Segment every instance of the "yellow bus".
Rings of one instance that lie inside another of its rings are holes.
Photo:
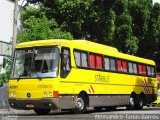
[[[16,46],[13,63],[11,75],[8,86],[9,92],[9,103],[12,108],[19,109],[30,109],[34,110],[38,114],[47,114],[53,109],[58,109],[69,110],[75,113],[84,113],[88,107],[92,107],[96,110],[107,109],[114,109],[118,106],[126,106],[127,109],[142,109],[144,105],[146,105],[152,102],[156,99],[157,93],[157,83],[155,66],[155,62],[151,60],[141,58],[121,53],[115,48],[99,44],[85,40],[68,40],[54,39],[52,40],[44,40],[27,42],[21,43]]]

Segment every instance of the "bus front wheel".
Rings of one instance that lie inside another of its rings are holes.
[[[34,110],[37,115],[46,115],[52,110],[48,109],[36,109]]]
[[[86,99],[85,95],[81,94],[79,95],[78,96],[76,100],[75,107],[72,111],[72,112],[77,114],[81,114],[87,111],[86,105],[87,107]]]

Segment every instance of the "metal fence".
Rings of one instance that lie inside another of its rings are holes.
[[[0,88],[0,109],[9,109],[10,105],[9,107],[8,98],[8,86],[9,85],[5,84],[1,87]]]

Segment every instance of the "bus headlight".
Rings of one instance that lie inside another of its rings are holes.
[[[16,92],[14,91],[12,92],[10,92],[9,96],[12,97],[16,97]]]
[[[52,97],[53,95],[53,93],[51,92],[49,92],[49,96]]]
[[[46,92],[44,92],[44,97],[48,97],[48,93]]]

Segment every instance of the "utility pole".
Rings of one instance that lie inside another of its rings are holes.
[[[14,52],[16,45],[17,31],[17,24],[18,10],[18,0],[15,0],[14,4],[15,3],[14,9],[13,20],[13,35],[12,48],[12,57],[14,54]]]

